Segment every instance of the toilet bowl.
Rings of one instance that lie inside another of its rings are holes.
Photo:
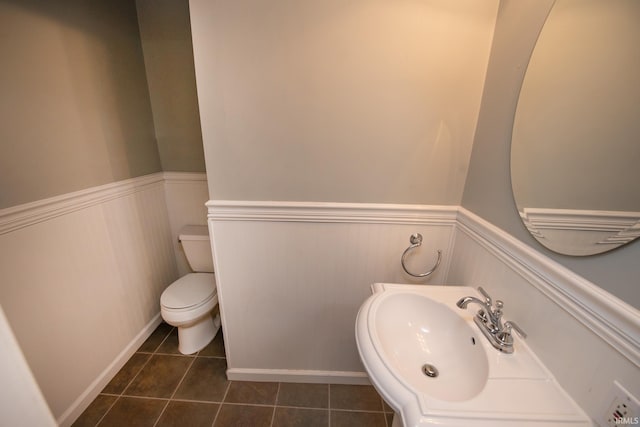
[[[180,231],[179,239],[182,244],[188,262],[194,272],[181,277],[166,288],[160,298],[161,315],[165,322],[178,328],[179,351],[183,354],[192,354],[202,349],[213,340],[220,327],[220,320],[219,315],[214,319],[211,314],[218,302],[210,243],[206,226],[187,226]]]

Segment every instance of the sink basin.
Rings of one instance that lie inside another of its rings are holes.
[[[455,306],[456,301],[465,296],[481,297],[474,288],[459,286],[432,286],[377,283],[372,286],[373,294],[361,306],[356,319],[356,340],[361,359],[372,383],[395,412],[393,427],[444,426],[513,426],[518,425],[537,426],[592,426],[591,421],[560,386],[555,379],[523,341],[516,340],[513,354],[502,353],[492,347],[473,322],[474,310],[462,310]]]
[[[373,317],[376,340],[387,368],[400,378],[405,378],[410,385],[421,392],[442,400],[455,401],[466,400],[478,394],[484,387],[488,378],[488,360],[484,350],[478,341],[482,337],[461,317],[448,307],[425,296],[407,293],[392,294],[376,307],[376,312]],[[429,375],[424,373],[422,368],[427,365],[427,370],[435,368],[435,374]]]

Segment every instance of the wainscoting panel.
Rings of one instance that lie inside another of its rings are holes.
[[[602,416],[610,403],[607,399],[613,380],[617,380],[636,396],[640,395],[640,344],[640,313],[634,308],[556,263],[464,208],[460,208],[453,256],[448,275],[449,283],[484,287],[493,297],[504,301],[504,318],[513,320],[527,332],[529,345],[576,402],[594,419]]]
[[[21,348],[53,414],[61,425],[69,425],[136,349],[135,344],[145,339],[159,321],[159,300],[162,290],[178,276],[170,233],[162,174],[155,174],[65,195],[0,211],[0,269],[3,283],[0,289],[0,301]]]
[[[451,253],[457,207],[329,204],[318,203],[230,202],[217,201],[208,203],[218,286],[230,379],[318,381],[329,378],[334,382],[349,383],[366,381],[356,348],[354,334],[355,317],[362,302],[371,294],[370,285],[375,282],[425,283],[444,284]],[[427,280],[415,280],[403,272],[400,263],[400,256],[409,245],[409,236],[417,231],[424,236],[424,243],[410,258],[410,267],[420,272],[435,262],[437,248],[443,251],[443,265]]]

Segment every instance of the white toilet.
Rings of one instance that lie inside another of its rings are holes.
[[[178,328],[179,351],[184,354],[192,354],[202,349],[214,338],[220,327],[220,318],[218,314],[214,320],[211,313],[218,302],[211,249],[207,226],[199,226],[189,225],[180,230],[179,239],[182,244],[188,263],[194,272],[181,277],[166,288],[161,296],[161,315],[165,322]]]

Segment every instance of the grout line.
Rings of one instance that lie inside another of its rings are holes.
[[[145,362],[140,368],[138,371],[127,384],[122,390],[122,391],[119,395],[120,397],[125,396],[129,396],[125,394],[126,391],[140,374],[143,370],[149,363],[155,354],[151,353]]]
[[[382,413],[383,413],[384,421],[386,427],[389,427],[386,414],[385,411],[385,404],[384,400],[380,394],[379,394],[376,389],[376,393],[378,394],[381,405]]]
[[[171,399],[167,398],[155,397],[146,396],[126,395],[119,396],[124,398],[124,397],[133,399],[137,399],[152,400],[167,401]]]
[[[206,359],[225,359],[226,361],[226,357],[224,356],[213,356],[203,355],[197,354],[196,356],[192,356],[192,357],[196,357]]]
[[[158,355],[165,356],[188,357],[186,358],[194,358],[197,357],[193,354],[186,355],[181,353],[170,353],[156,352],[152,354]]]
[[[98,426],[119,400],[124,396],[128,396],[124,394],[127,389],[138,376],[140,373],[149,362],[153,356],[153,353],[142,353],[145,354],[149,354],[146,360],[142,365],[138,371],[126,385],[119,394],[108,394],[114,396],[118,396],[114,401],[96,423],[96,426]],[[125,364],[129,362],[133,356],[133,354]]]
[[[153,426],[154,427],[157,425],[160,419],[164,413],[170,402],[174,397],[177,391],[180,387],[191,368],[194,363],[196,359],[196,357],[192,357],[192,358],[191,362],[181,378],[173,392],[163,408],[160,414],[156,420]]]
[[[328,399],[327,403],[328,415],[328,427],[331,427],[331,384],[328,384]]]
[[[228,384],[224,394],[221,402],[220,403],[212,424],[212,427],[214,426],[222,409],[223,403],[225,400],[229,391],[232,381],[229,381],[229,384]]]
[[[176,327],[172,327],[168,332],[164,338],[160,343],[154,350],[153,353],[156,354],[157,354],[158,349],[160,348],[169,337],[172,333],[175,328]]]
[[[330,410],[333,411],[346,412],[365,413],[385,414],[384,412],[371,410],[348,409],[347,409],[346,409],[335,408]],[[307,408],[310,409],[321,409],[319,408]]]
[[[118,396],[105,412],[96,423],[95,425],[98,426],[102,421],[105,417],[110,411],[120,398],[120,396]]]
[[[278,401],[279,394],[280,390],[281,384],[279,381],[274,402],[274,406],[272,416],[271,423],[271,427],[273,427],[274,422],[275,418],[276,409]]]

